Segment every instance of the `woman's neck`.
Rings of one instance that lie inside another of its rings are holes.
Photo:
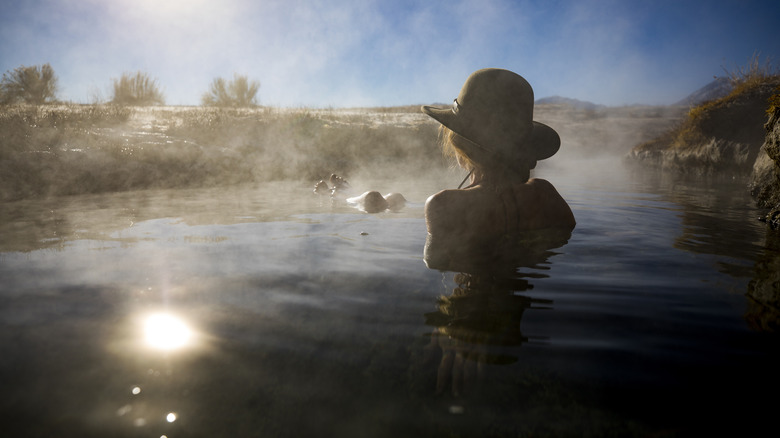
[[[470,184],[466,188],[479,185],[488,186],[495,186],[521,184],[526,183],[530,177],[530,169],[516,169],[493,172],[486,172],[475,169],[471,174]]]

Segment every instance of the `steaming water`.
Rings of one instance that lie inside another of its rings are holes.
[[[750,283],[772,282],[772,262],[777,266],[778,253],[766,248],[763,228],[742,183],[698,184],[629,174],[618,165],[592,162],[565,173],[551,167],[538,172],[555,184],[571,205],[579,223],[567,244],[518,269],[512,288],[496,279],[483,279],[494,291],[489,299],[460,302],[449,316],[436,299],[451,296],[461,275],[427,269],[422,260],[425,231],[422,204],[428,195],[443,187],[431,177],[400,187],[411,203],[399,213],[367,214],[313,195],[308,185],[278,183],[238,189],[152,191],[3,204],[0,263],[2,410],[3,430],[21,436],[322,436],[645,435],[650,432],[680,433],[756,427],[769,419],[759,396],[778,390],[776,338],[755,327],[774,323],[746,295]],[[362,182],[368,187],[393,187],[394,181]]]

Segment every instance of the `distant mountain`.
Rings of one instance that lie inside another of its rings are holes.
[[[563,104],[571,106],[578,109],[598,109],[605,108],[605,106],[597,104],[591,102],[583,101],[575,99],[558,96],[552,96],[538,99],[534,102],[537,104]]]
[[[708,101],[715,100],[724,97],[730,93],[733,88],[730,79],[723,77],[717,77],[712,82],[697,90],[675,104],[675,105],[688,106],[696,106]]]

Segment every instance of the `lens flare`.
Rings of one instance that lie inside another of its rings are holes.
[[[144,321],[144,331],[146,344],[155,349],[164,350],[169,351],[179,349],[188,345],[192,337],[192,332],[185,322],[177,317],[166,313],[152,314]]]

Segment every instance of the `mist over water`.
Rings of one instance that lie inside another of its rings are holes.
[[[414,181],[416,175],[440,173],[447,179],[459,171],[441,157],[437,144],[437,124],[414,107],[344,110],[224,109],[187,107],[127,108],[107,106],[57,106],[40,108],[14,107],[4,111],[1,118],[3,167],[0,177],[0,199],[11,200],[89,193],[111,192],[155,188],[200,188],[285,180],[310,184],[336,173],[355,183],[354,188],[396,191],[406,187],[370,187],[371,180],[387,179],[396,185]],[[683,109],[674,107],[635,107],[583,110],[563,105],[536,105],[536,119],[555,128],[562,138],[562,148],[556,156],[538,164],[539,168],[560,167],[594,158],[623,156],[634,145],[652,138],[665,130],[681,116]],[[452,186],[449,182],[442,181],[442,188]]]
[[[2,117],[4,168],[0,178],[0,195],[5,201],[54,195],[108,192],[153,188],[178,188],[222,186],[284,180],[312,183],[335,172],[350,178],[363,174],[375,177],[390,177],[431,169],[446,168],[436,148],[436,126],[419,113],[359,112],[260,109],[244,110],[198,108],[152,108],[118,109],[114,107],[88,106],[84,107],[10,108]]]

